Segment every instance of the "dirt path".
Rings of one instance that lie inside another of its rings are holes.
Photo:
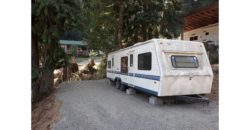
[[[144,94],[128,95],[107,84],[104,80],[90,80],[88,81],[84,81],[72,83],[63,83],[57,92],[56,97],[63,102],[60,112],[60,121],[55,124],[53,129],[56,130],[126,130],[130,129],[143,130],[167,130],[177,129],[184,130],[188,129],[193,130],[218,130],[218,104],[212,103],[208,106],[204,106],[200,103],[186,103],[172,104],[160,106],[154,106],[148,103],[148,97]]]
[[[176,128],[176,124],[172,121],[180,118],[178,113],[175,118],[173,114],[178,111],[174,111],[174,108],[183,109],[183,107],[187,107],[187,110],[184,109],[183,114],[188,116],[187,113],[191,109],[197,110],[201,112],[198,116],[199,118],[201,115],[205,116],[209,112],[213,112],[213,119],[209,122],[213,122],[211,126],[207,124],[203,125],[193,126],[196,122],[190,121],[186,121],[186,123],[191,123],[191,125],[186,127],[191,129],[205,128],[214,129],[218,129],[218,105],[217,107],[219,96],[219,65],[212,65],[214,76],[213,84],[211,94],[207,95],[215,104],[213,104],[208,107],[201,107],[201,105],[195,104],[180,104],[178,105],[174,104],[162,107],[156,107],[148,106],[147,99],[147,95],[139,94],[135,96],[128,97],[119,91],[113,88],[106,84],[104,80],[98,80],[95,84],[95,81],[84,81],[70,84],[64,83],[60,86],[64,87],[59,89],[59,94],[56,96],[66,103],[61,110],[62,120],[59,119],[59,109],[62,103],[57,100],[56,99],[54,94],[51,95],[45,98],[40,102],[35,105],[32,110],[32,130],[48,130],[52,129],[54,123],[55,125],[55,129],[69,129],[73,128],[86,129],[103,129],[102,127],[97,125],[104,123],[105,127],[105,122],[99,120],[99,118],[112,120],[108,122],[110,126],[106,126],[104,129],[124,129],[128,128],[145,129],[149,128],[143,127],[146,122],[155,124],[151,122],[152,121],[156,121],[155,123],[160,125],[165,126],[163,119],[166,119],[166,122],[171,121],[174,123],[168,126],[172,125]],[[146,111],[146,114],[138,113],[134,113],[142,116],[140,117],[133,117],[135,116],[130,114],[138,110],[137,106],[142,107],[143,105],[147,105],[141,110]],[[161,117],[157,116],[157,110],[163,113],[167,112],[171,112],[171,114],[162,114],[173,118],[169,119],[165,117]],[[118,127],[120,123],[126,122],[126,120],[130,120],[134,120],[134,122],[128,121],[126,126],[123,128]],[[156,116],[152,114],[152,117],[157,117],[156,119],[151,119],[147,112],[156,112]],[[81,108],[86,108],[89,110],[79,110],[79,108],[74,108],[74,106],[67,106],[72,104],[73,105],[77,105]],[[136,120],[145,120],[140,118],[146,116],[148,121],[142,122]],[[112,110],[114,107],[117,112],[118,116],[112,114]],[[117,101],[121,101],[128,105],[125,106]],[[183,128],[184,130],[185,122],[184,125],[178,126],[177,128]],[[149,127],[159,129],[166,127]],[[114,100],[115,105],[111,102],[106,100]],[[117,121],[113,121],[116,119],[119,119],[123,122]],[[78,91],[76,95],[71,92]],[[123,99],[134,100],[136,101],[128,101]],[[77,112],[70,112],[73,110],[77,110]],[[132,126],[136,124],[143,126]],[[85,107],[80,105],[89,105]],[[77,119],[79,115],[83,116]],[[86,124],[83,126],[80,124],[82,123]],[[115,118],[110,119],[113,115]],[[61,98],[67,96],[66,99]],[[124,106],[124,109],[119,107]],[[71,99],[67,99],[67,98],[73,97]],[[119,124],[112,124],[117,122]],[[90,116],[87,115],[91,112]],[[96,95],[98,97],[92,97]],[[111,106],[107,106],[108,103]],[[63,121],[66,124],[62,124]],[[171,127],[167,127],[165,128],[173,128]],[[117,95],[118,97],[112,96]],[[115,99],[116,98],[122,98],[120,99]],[[56,122],[60,120],[57,124]],[[83,95],[81,95],[81,91]],[[106,99],[102,99],[105,97]],[[84,100],[80,99],[84,98]],[[104,102],[100,102],[100,100]],[[186,116],[186,120],[188,119]],[[69,119],[73,119],[69,121]],[[170,110],[163,110],[168,109]]]
[[[43,100],[33,106],[32,113],[32,130],[51,130],[53,126],[53,124],[59,120],[59,109],[62,103],[57,100],[56,99],[54,94],[50,94],[50,95],[44,98],[43,99]]]

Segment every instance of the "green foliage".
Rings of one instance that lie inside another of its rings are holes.
[[[180,2],[182,6],[182,10],[184,14],[186,14],[190,12],[203,7],[208,6],[217,1],[218,3],[218,0],[180,0]]]
[[[114,39],[115,37],[116,25],[115,27],[116,20],[114,16],[113,18],[113,13],[114,13],[111,7],[109,6],[113,4],[113,0],[93,0],[91,1],[86,1],[84,5],[84,13],[87,18],[86,22],[87,28],[85,31],[85,37],[88,43],[89,48],[95,50],[99,51],[99,50],[104,52],[107,53],[115,47]]]
[[[87,40],[90,48],[96,50],[100,50],[106,53],[110,51],[115,50],[120,43],[117,43],[117,39],[119,31],[118,30],[120,22],[119,20],[119,16],[122,15],[123,21],[121,22],[122,26],[121,38],[122,44],[128,46],[133,44],[139,41],[144,41],[153,38],[173,38],[178,37],[182,30],[183,22],[183,17],[181,9],[181,4],[176,0],[169,0],[168,2],[160,0],[142,0],[144,1],[136,0],[119,1],[115,0],[95,0],[91,1],[87,1],[84,6],[84,11],[87,18],[86,24],[88,25],[85,34]],[[120,14],[118,13],[123,5],[124,11]]]
[[[34,100],[38,99],[43,94],[53,89],[53,72],[55,68],[63,67],[69,65],[69,58],[62,49],[59,44],[59,38],[61,34],[70,30],[77,27],[82,29],[84,18],[82,12],[81,2],[78,0],[32,0],[32,47],[34,47],[32,51],[33,56],[31,60],[38,61],[39,59],[39,66],[37,62],[32,63],[32,92]]]
[[[79,2],[78,0],[36,0],[32,5],[32,36],[38,38],[39,42],[45,43],[48,44],[52,44],[53,40],[57,40],[58,36],[59,38],[59,33],[77,26],[77,19],[81,18],[80,7],[78,6]]]
[[[41,69],[47,70],[46,69],[52,70],[57,66],[59,62],[63,60],[66,62],[67,59],[64,52],[60,47],[59,43],[59,34],[63,32],[68,32],[66,31],[73,29],[71,28],[81,27],[83,26],[82,22],[84,18],[81,11],[81,2],[78,0],[36,0],[32,2],[32,39],[35,40],[39,47],[39,56],[40,61],[42,64]]]
[[[130,46],[137,42],[147,40],[153,38],[169,38],[167,39],[177,38],[182,31],[183,27],[183,19],[184,15],[191,11],[202,7],[207,6],[218,0],[141,0],[128,0],[124,1],[120,0],[87,0],[84,4],[84,13],[87,18],[86,22],[87,28],[85,31],[85,37],[89,44],[89,48],[96,50],[100,50],[106,53],[113,50],[117,49],[118,44],[122,44],[126,46]],[[118,37],[119,33],[122,39],[118,40]]]
[[[77,46],[72,46],[71,49],[71,56],[76,57],[77,57]]]
[[[178,37],[182,30],[183,18],[181,12],[181,6],[179,2],[175,0],[164,1],[160,0],[154,0],[156,1],[150,0],[141,1],[137,0],[129,0],[131,1],[126,1],[125,6],[125,10],[124,14],[125,18],[124,25],[123,25],[125,29],[123,37],[125,41],[129,43],[133,43],[138,41],[138,39],[142,39],[144,41],[153,38],[169,38],[169,39]]]
[[[104,78],[106,75],[107,59],[107,57],[105,56],[103,56],[101,61],[99,65],[97,70],[97,74],[101,76],[100,77]]]
[[[36,68],[32,68],[32,81],[34,81],[38,79],[39,75],[39,69]]]

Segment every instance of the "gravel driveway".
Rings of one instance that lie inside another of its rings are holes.
[[[125,93],[108,84],[105,80],[88,80],[72,83],[62,83],[60,88],[58,90],[56,96],[62,102],[62,106],[60,110],[60,121],[55,124],[53,129],[56,130],[218,130],[218,105],[211,102],[209,106],[205,106],[201,103],[189,103],[167,104],[160,106],[154,106],[148,103],[148,96],[144,94],[128,95]]]

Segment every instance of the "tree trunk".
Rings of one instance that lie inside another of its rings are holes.
[[[32,44],[31,42],[32,46],[32,69],[37,69],[38,71],[39,67],[39,57],[38,53],[39,53],[38,47],[38,43],[33,37],[32,39]],[[37,81],[32,81],[32,102],[37,100],[39,96],[39,87],[40,89],[39,79],[36,80]],[[39,74],[38,77],[39,78]]]
[[[146,41],[147,39],[147,27],[146,26],[148,25],[142,24],[142,28],[143,32],[141,33],[143,33],[142,37],[143,35],[142,40],[142,41]]]
[[[63,81],[66,81],[68,77],[68,67],[67,66],[63,68]]]
[[[41,78],[40,87],[39,94],[42,94],[54,89],[54,79],[53,70],[48,70],[44,72],[43,71]]]
[[[119,17],[118,28],[117,41],[120,49],[121,47],[122,49],[122,42],[123,28],[122,29],[123,25],[123,21],[124,9],[123,0],[120,0],[119,3],[120,8],[119,9]]]
[[[34,39],[32,39],[32,67],[39,68],[39,57],[38,42]]]
[[[181,40],[184,40],[184,29],[182,29],[181,36]]]

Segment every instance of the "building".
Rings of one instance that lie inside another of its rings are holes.
[[[78,48],[76,49],[77,53],[77,56],[88,56],[89,54],[89,50],[87,46],[87,42],[82,40],[82,41],[66,40],[60,40],[59,42],[61,46],[65,51],[67,54],[71,54],[73,47],[74,47]]]
[[[204,8],[199,9],[191,12],[184,16],[184,31],[182,35],[181,33],[181,39],[183,40],[196,41],[203,42],[207,42],[212,44],[219,45],[219,36],[218,29],[219,31],[218,8],[218,2],[216,2],[211,5]]]

